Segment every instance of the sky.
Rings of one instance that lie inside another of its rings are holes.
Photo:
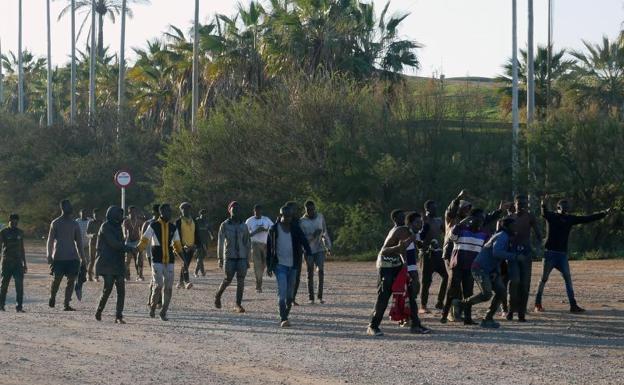
[[[421,63],[420,69],[410,73],[422,76],[442,74],[448,77],[469,76],[493,77],[501,73],[501,66],[511,54],[511,0],[392,0],[390,10],[397,13],[410,12],[400,31],[402,37],[416,40],[424,46],[418,53]],[[582,50],[582,39],[597,43],[603,35],[616,37],[624,20],[624,0],[554,0],[554,47]],[[127,20],[127,50],[132,61],[132,48],[144,47],[147,40],[157,37],[172,24],[187,30],[193,22],[194,0],[151,0],[151,5],[134,5],[135,18]],[[46,55],[46,0],[23,0],[23,47],[39,55]],[[55,65],[67,62],[70,54],[70,17],[57,20],[57,15],[69,0],[53,0],[51,5],[52,21],[52,60]],[[0,38],[3,54],[8,50],[17,51],[18,9],[18,0],[0,0]],[[234,14],[238,0],[200,0],[200,17],[202,22],[208,22],[215,13]],[[545,44],[547,40],[547,0],[534,0],[535,28],[535,44]],[[527,25],[527,0],[518,0],[518,43],[520,48],[526,47]],[[120,36],[120,23],[113,24],[107,19],[104,26],[105,44],[110,46],[111,51],[118,51]],[[373,0],[379,13],[387,0]],[[77,47],[85,47],[86,30]],[[77,23],[85,17],[77,15]]]

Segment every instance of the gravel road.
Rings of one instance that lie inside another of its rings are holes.
[[[364,335],[374,300],[376,273],[374,263],[327,263],[326,268],[326,304],[295,307],[291,315],[292,329],[279,329],[274,280],[267,278],[264,293],[256,295],[250,270],[244,305],[248,313],[240,315],[230,311],[234,300],[234,286],[224,294],[224,310],[212,308],[213,294],[222,277],[212,259],[207,277],[194,279],[194,289],[174,289],[169,323],[149,318],[145,305],[149,282],[128,282],[124,325],[114,324],[114,291],[101,322],[93,318],[102,283],[86,282],[83,301],[71,303],[79,310],[74,313],[62,312],[62,305],[50,310],[47,305],[50,277],[40,249],[30,249],[28,253],[30,272],[26,275],[25,314],[16,314],[13,309],[14,292],[11,284],[5,313],[0,313],[0,384],[237,384],[545,384],[623,384],[624,377],[624,261],[595,261],[571,262],[579,304],[589,309],[585,315],[572,315],[567,312],[563,280],[554,273],[546,288],[544,302],[547,312],[538,315],[531,313],[527,324],[503,321],[501,329],[493,331],[451,323],[440,325],[436,314],[425,317],[424,323],[433,329],[433,334],[415,337],[387,320],[381,326],[387,336],[376,339]],[[533,288],[538,279],[541,262],[534,265]],[[476,309],[476,319],[481,319],[485,306]],[[62,304],[62,285],[57,302]]]

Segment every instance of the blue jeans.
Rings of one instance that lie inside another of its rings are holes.
[[[541,305],[544,288],[549,276],[553,269],[557,269],[561,274],[565,282],[566,290],[570,306],[576,305],[576,302],[572,284],[571,274],[569,264],[567,253],[546,250],[544,255],[543,266],[543,272],[536,296],[536,305]]]
[[[287,320],[291,307],[293,301],[295,284],[298,270],[294,267],[290,267],[278,264],[275,270],[275,274],[277,283],[277,287],[279,310],[281,321]]]

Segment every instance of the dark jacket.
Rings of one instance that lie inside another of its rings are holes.
[[[302,263],[302,256],[303,250],[308,254],[311,254],[311,250],[305,235],[298,224],[297,226],[294,222],[291,225],[291,233],[293,252],[293,267],[298,268]],[[277,227],[281,221],[276,221],[276,223],[270,228],[268,237],[267,248],[267,272],[275,272],[275,269],[278,263],[277,251],[275,245],[277,245],[278,232]]]
[[[133,249],[125,245],[122,228],[122,223],[113,221],[112,218],[115,210],[122,210],[119,207],[113,206],[107,210],[106,216],[106,220],[100,228],[97,241],[97,258],[95,267],[96,275],[100,276],[109,275],[125,275],[125,253]]]

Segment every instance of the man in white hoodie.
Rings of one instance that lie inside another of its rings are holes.
[[[309,200],[305,202],[305,213],[300,221],[300,226],[307,239],[312,253],[305,255],[308,277],[308,283],[309,303],[313,304],[315,300],[314,289],[314,269],[316,265],[318,272],[318,287],[317,296],[319,303],[323,304],[324,264],[325,258],[325,254],[331,252],[331,240],[328,233],[326,223],[322,214],[316,212],[315,203]]]

